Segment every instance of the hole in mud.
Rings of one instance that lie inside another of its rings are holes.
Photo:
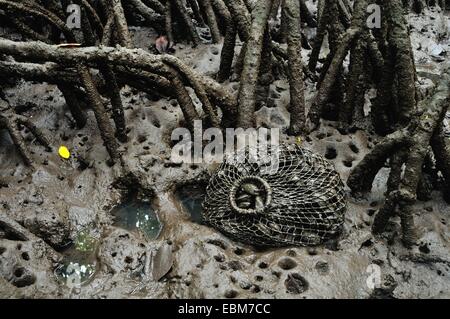
[[[429,254],[431,251],[427,243],[421,243],[423,244],[419,245],[419,251],[425,254]]]
[[[130,231],[137,231],[141,233],[149,240],[156,240],[160,234],[163,227],[158,215],[152,207],[150,203],[138,200],[136,196],[132,196],[116,207],[110,212],[114,217],[114,225]]]
[[[137,138],[137,142],[141,144],[142,143],[143,143],[147,140],[147,136],[145,135],[139,135]]]
[[[213,257],[217,262],[221,262],[225,261],[225,256],[221,254],[222,255],[216,255]]]
[[[325,138],[326,136],[326,134],[321,132],[322,133],[318,133],[316,136],[316,138],[320,140]]]
[[[354,143],[350,143],[349,146],[349,147],[353,153],[357,153],[355,154],[359,153],[359,149]]]
[[[20,288],[24,287],[29,286],[35,283],[36,279],[34,275],[24,268],[20,267],[15,269],[13,273],[15,277],[12,281],[13,285]]]
[[[241,248],[235,248],[233,252],[235,252],[233,253],[239,256],[244,254],[245,250]]]
[[[268,268],[268,264],[265,262],[260,262],[258,266],[260,269],[264,269]]]
[[[133,262],[133,258],[129,256],[126,256],[124,260],[125,263],[130,264]]]
[[[17,231],[12,227],[10,227],[6,225],[0,225],[0,238],[15,241],[26,241],[28,240],[24,235]],[[0,206],[8,211],[10,208],[8,204],[4,203]],[[15,247],[17,247],[22,244],[17,244],[19,245]]]
[[[238,296],[238,292],[234,290],[229,290],[227,291],[226,291],[224,295],[225,297],[230,299],[235,298]]]
[[[4,247],[0,247],[0,255],[2,255],[6,250],[6,248]]]
[[[29,254],[27,252],[23,252],[21,255],[22,259],[26,260],[27,261],[30,259]]]
[[[239,283],[239,287],[244,290],[249,290],[252,286],[252,284],[248,282],[244,281],[242,281]]]
[[[293,250],[291,249],[287,251],[286,254],[291,257],[296,257],[297,255],[297,253]]]
[[[180,201],[182,207],[190,216],[192,221],[199,224],[204,224],[202,213],[202,203],[205,197],[206,188],[206,184],[202,183],[198,184],[189,184],[181,186],[176,189],[175,194],[176,198]]]
[[[229,262],[228,263],[228,267],[229,265],[230,269],[234,271],[241,270],[243,269],[243,264],[237,260],[233,260]]]
[[[287,293],[294,294],[300,294],[308,290],[309,286],[308,282],[304,277],[297,273],[292,273],[288,275],[286,280],[285,281],[285,285],[287,292]]]
[[[281,269],[285,270],[289,270],[294,268],[297,266],[297,262],[294,260],[290,258],[284,258],[280,260],[279,259],[278,265]]]
[[[329,160],[335,159],[337,156],[337,152],[335,148],[333,147],[327,147],[325,155],[325,158]]]
[[[20,267],[21,268],[17,268],[14,272],[14,276],[19,278],[23,276],[24,272],[24,268]]]
[[[276,277],[276,278],[280,278],[282,274],[280,271],[272,271],[272,275]]]
[[[258,293],[262,290],[261,289],[258,285],[254,285],[251,290],[253,293]]]
[[[372,239],[368,239],[362,243],[361,244],[361,248],[366,247],[364,248],[369,248],[373,246],[374,242],[373,243]]]
[[[343,161],[344,166],[350,168],[353,166],[353,160],[351,159],[347,159]]]
[[[376,212],[377,211],[373,209],[369,209],[367,212],[368,215],[370,216],[374,216],[374,215]]]
[[[206,242],[213,245],[214,245],[224,250],[227,248],[225,243],[223,241],[215,239],[211,239]]]

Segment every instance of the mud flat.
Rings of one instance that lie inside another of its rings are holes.
[[[50,133],[52,146],[66,145],[72,152],[70,160],[63,160],[54,152],[48,153],[27,133],[31,155],[36,163],[34,170],[25,168],[9,136],[0,129],[0,296],[8,298],[317,298],[450,298],[450,206],[444,202],[440,193],[434,191],[430,200],[416,202],[414,209],[415,221],[421,230],[419,244],[411,250],[404,248],[399,239],[400,228],[398,219],[389,223],[387,232],[381,237],[374,237],[371,232],[374,213],[382,206],[389,168],[383,168],[377,176],[372,191],[364,198],[348,197],[348,207],[343,233],[339,239],[319,247],[294,247],[260,250],[234,242],[201,222],[199,216],[202,188],[187,189],[189,185],[205,185],[214,167],[172,163],[170,134],[181,123],[182,113],[176,100],[155,98],[126,87],[121,92],[127,123],[129,141],[120,145],[129,175],[119,177],[107,163],[108,155],[99,134],[93,112],[88,110],[87,125],[82,129],[76,129],[62,95],[55,86],[21,81],[5,90],[6,97],[16,105],[31,101],[37,105],[26,112],[39,127],[46,127]],[[345,183],[351,170],[370,150],[378,140],[377,136],[359,131],[341,135],[335,122],[325,120],[319,129],[302,142],[303,146],[323,155],[333,163]],[[430,12],[426,15],[410,15],[413,46],[421,88],[425,92],[433,87],[430,74],[438,74],[444,62],[436,54],[447,62],[450,45],[447,37],[442,40],[437,13]],[[94,242],[90,264],[95,264],[95,270],[89,269],[80,287],[75,287],[59,276],[62,264],[74,257],[67,253],[67,245],[73,245],[86,229]],[[271,104],[261,107],[257,113],[257,124],[285,129],[289,127],[289,89],[286,79],[270,86]],[[195,48],[179,43],[175,48],[175,55],[202,73],[212,74],[218,71],[220,45],[200,45]],[[126,205],[130,194],[147,204],[139,207],[128,206],[120,216],[125,217],[137,212],[141,217],[131,223],[148,221],[145,216],[155,222],[145,231],[137,231],[114,213],[114,209]],[[155,35],[145,27],[133,30],[138,45],[146,49]],[[380,271],[380,282],[375,290],[368,284],[375,269]],[[306,85],[306,100],[310,101],[315,92],[315,84],[307,80]],[[282,135],[284,143],[297,143],[295,138]],[[236,92],[238,84],[231,81],[225,85]],[[11,231],[10,224],[24,231],[19,234]],[[366,95],[366,109],[370,111],[371,97]],[[310,51],[304,50],[305,60]]]

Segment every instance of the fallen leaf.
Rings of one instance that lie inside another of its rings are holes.
[[[172,267],[173,263],[173,258],[172,247],[165,242],[158,250],[153,258],[152,269],[152,274],[153,280],[158,281],[162,278],[169,272]]]
[[[69,149],[65,146],[60,146],[58,152],[58,153],[62,158],[66,159],[70,158],[70,153]]]

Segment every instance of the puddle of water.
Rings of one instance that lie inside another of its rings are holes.
[[[143,202],[136,199],[131,199],[121,204],[115,208],[111,212],[115,218],[114,225],[131,231],[136,230],[140,232],[149,240],[154,240],[158,238],[163,226],[157,214],[151,206],[150,203]]]
[[[9,134],[6,129],[0,129],[0,146],[5,147],[13,145],[13,142]]]
[[[55,269],[55,274],[58,280],[62,283],[66,285],[70,288],[76,288],[89,282],[94,275],[96,270],[97,264],[93,263],[76,262],[71,261],[67,262],[64,262]]]
[[[56,268],[54,272],[56,277],[61,283],[66,285],[70,288],[77,288],[89,282],[93,277],[97,269],[96,250],[98,242],[94,237],[90,235],[88,231],[81,231],[76,238],[62,253],[63,257],[62,260]]]
[[[202,203],[205,197],[205,187],[198,185],[186,185],[179,188],[175,193],[177,200],[179,200],[184,210],[191,216],[191,220],[196,223],[203,224],[202,209]]]

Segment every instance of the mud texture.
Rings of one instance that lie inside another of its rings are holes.
[[[9,298],[313,298],[450,298],[450,208],[436,191],[428,201],[419,201],[414,206],[414,217],[421,230],[419,245],[410,250],[403,247],[396,233],[401,232],[398,220],[389,224],[389,231],[382,237],[373,237],[371,227],[376,210],[382,206],[389,167],[383,168],[376,178],[370,196],[356,199],[348,195],[348,209],[341,238],[319,247],[301,248],[291,247],[261,250],[232,241],[213,229],[192,221],[189,213],[174,193],[185,185],[204,185],[215,167],[201,165],[174,164],[170,161],[172,129],[182,125],[182,113],[176,100],[158,98],[126,87],[121,92],[127,122],[128,142],[120,144],[119,150],[124,152],[124,162],[134,178],[118,178],[114,170],[107,165],[108,154],[97,128],[93,111],[88,109],[87,126],[78,130],[60,91],[53,85],[20,82],[5,91],[8,100],[16,106],[31,101],[37,105],[27,112],[37,126],[47,128],[53,146],[66,145],[73,153],[71,159],[63,160],[54,152],[48,153],[33,140],[31,133],[26,133],[36,166],[34,171],[26,168],[6,132],[0,130],[0,215],[21,225],[29,232],[26,238],[8,232],[8,228],[0,219],[0,297]],[[413,48],[418,71],[421,92],[426,93],[434,86],[429,74],[438,76],[442,62],[449,59],[450,46],[448,41],[449,23],[437,12],[430,12],[425,15],[410,15]],[[331,161],[345,183],[351,170],[377,142],[378,136],[358,131],[344,135],[339,132],[336,123],[323,121],[321,128],[302,142],[302,146],[321,154]],[[65,247],[87,228],[96,242],[95,255],[98,266],[94,277],[78,289],[57,280],[54,271],[65,254]],[[131,194],[150,202],[164,225],[158,240],[148,241],[140,233],[115,227],[111,210]],[[279,127],[286,131],[289,127],[289,91],[288,80],[271,84],[269,103],[257,111],[257,125]],[[203,74],[215,74],[219,69],[221,44],[200,45],[195,48],[178,43],[174,54]],[[130,28],[136,46],[148,48],[155,34],[144,28]],[[307,79],[305,83],[307,109],[315,92],[314,84]],[[378,266],[380,271],[380,284],[373,290],[368,282]],[[282,135],[284,143],[298,143],[295,138]],[[237,92],[239,85],[236,81],[225,84]],[[365,112],[370,111],[371,97],[367,94]],[[302,50],[304,62],[311,50]],[[198,99],[196,108],[201,111]]]

